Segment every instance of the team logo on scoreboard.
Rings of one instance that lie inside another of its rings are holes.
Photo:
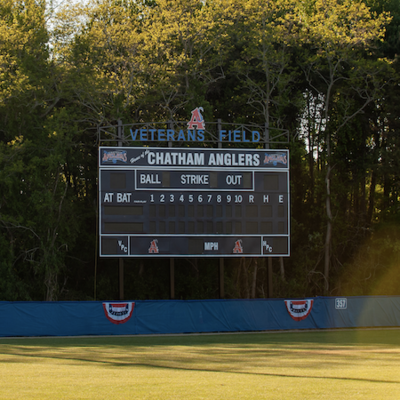
[[[306,300],[285,300],[285,303],[287,310],[292,318],[296,321],[300,321],[305,319],[310,314],[313,304],[314,299],[308,299]]]
[[[122,324],[126,322],[131,318],[132,314],[135,304],[134,302],[116,303],[111,303],[107,302],[103,304],[103,308],[106,316],[108,320],[114,324]]]
[[[126,163],[127,161],[127,152],[125,151],[120,150],[117,150],[113,151],[104,151],[103,154],[102,162],[108,163],[107,162],[115,164],[119,161]]]
[[[273,154],[269,153],[265,153],[264,161],[264,165],[269,164],[273,164],[271,165],[277,166],[278,164],[287,165],[287,157],[285,153],[275,153]]]
[[[148,251],[149,254],[157,254],[159,253],[159,249],[157,244],[159,240],[155,239],[153,240],[152,240],[149,248]]]
[[[243,252],[242,240],[240,239],[235,242],[235,245],[233,249],[233,253],[238,254],[242,254]]]
[[[188,123],[188,129],[191,130],[196,126],[197,130],[204,130],[205,128],[205,122],[203,117],[200,111],[204,111],[203,107],[198,107],[192,111],[191,112],[191,118],[189,122]]]

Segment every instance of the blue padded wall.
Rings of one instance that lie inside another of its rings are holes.
[[[226,300],[181,301],[130,301],[120,302],[116,301],[104,302],[99,301],[87,302],[0,302],[0,336],[65,336],[88,335],[123,335],[213,332],[229,332],[275,330],[369,327],[386,327],[400,326],[400,296],[373,296],[369,297],[350,297],[346,298],[322,297],[286,301],[282,299]],[[297,314],[289,313],[287,305],[291,302]],[[306,301],[313,306],[303,313]],[[304,314],[303,319],[295,318]]]

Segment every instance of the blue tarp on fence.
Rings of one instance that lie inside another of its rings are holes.
[[[364,327],[387,327],[400,326],[400,296],[343,297],[320,297],[298,300],[270,299],[239,300],[167,301],[147,301],[103,302],[99,301],[83,302],[0,302],[0,336],[57,336],[102,335],[168,334],[175,333],[255,331],[272,330],[341,328]]]

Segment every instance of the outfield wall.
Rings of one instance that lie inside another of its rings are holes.
[[[304,299],[207,300],[197,301],[120,301],[103,302],[99,301],[79,302],[0,302],[0,336],[66,336],[89,335],[124,335],[211,332],[226,332],[307,329],[370,327],[400,327],[400,296],[372,296],[370,297],[320,297]]]

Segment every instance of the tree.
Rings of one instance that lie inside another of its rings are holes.
[[[180,115],[185,115],[195,107],[201,104],[207,114],[211,114],[206,95],[209,87],[219,80],[225,79],[225,72],[222,67],[225,55],[229,47],[227,30],[233,23],[232,14],[236,13],[234,6],[230,1],[224,0],[203,1],[195,0],[159,0],[150,10],[143,27],[146,45],[144,50],[150,59],[151,83],[150,100],[153,104],[159,119],[176,119]]]
[[[57,75],[56,66],[49,54],[49,37],[46,27],[45,14],[45,2],[29,1],[5,2],[2,9],[1,32],[5,45],[2,49],[2,74],[4,78],[1,95],[0,112],[3,121],[0,154],[0,223],[1,235],[9,242],[13,275],[15,279],[23,281],[25,293],[19,295],[24,298],[55,300],[62,289],[64,283],[59,281],[62,272],[65,272],[69,245],[73,245],[76,235],[71,187],[73,183],[66,178],[65,169],[67,154],[72,150],[71,137],[65,129],[62,119],[63,111],[58,112],[57,108],[60,98],[57,88]]]
[[[257,119],[268,128],[288,128],[288,109],[294,113],[299,105],[296,100],[297,95],[294,83],[297,78],[297,67],[293,62],[293,48],[298,42],[299,29],[297,21],[297,11],[296,2],[289,0],[277,0],[268,2],[250,1],[245,3],[238,2],[241,7],[235,31],[240,24],[241,28],[238,34],[238,45],[241,49],[240,56],[233,64],[231,72],[238,75],[239,83],[237,89],[239,93],[238,101],[247,103],[251,107]]]
[[[379,75],[386,66],[384,61],[372,61],[364,57],[360,58],[360,51],[364,51],[375,41],[382,38],[384,34],[384,26],[391,20],[385,12],[376,17],[362,2],[327,0],[318,0],[312,3],[306,3],[307,7],[303,11],[303,31],[305,43],[309,45],[310,50],[307,58],[303,63],[303,71],[316,99],[320,102],[321,116],[320,128],[324,135],[323,142],[324,149],[326,201],[326,216],[327,222],[324,251],[324,266],[325,294],[329,289],[329,275],[331,259],[332,233],[333,217],[331,199],[331,177],[334,166],[332,162],[333,140],[344,127],[370,103],[379,95],[379,91],[385,83],[378,79]],[[332,112],[339,103],[338,114],[333,118]],[[362,102],[357,105],[354,101],[355,96]]]

